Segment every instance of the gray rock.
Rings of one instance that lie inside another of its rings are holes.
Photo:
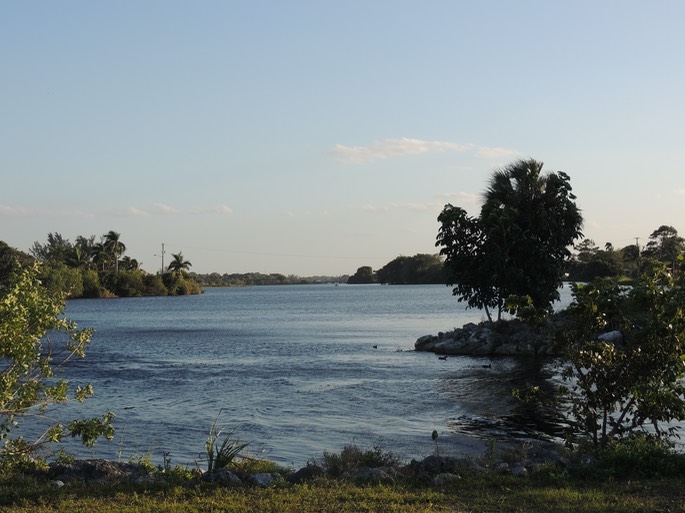
[[[284,480],[281,475],[277,473],[257,473],[255,474],[250,474],[247,479],[248,483],[259,487],[266,488]]]
[[[60,463],[54,462],[50,464],[49,468],[48,475],[56,480],[66,481],[75,479],[86,481],[121,480],[134,481],[139,478],[148,474],[148,470],[142,465],[129,462],[118,462],[99,459],[90,459],[88,460],[78,460],[68,463]]]
[[[623,344],[623,336],[622,332],[617,330],[613,330],[605,333],[600,334],[597,338],[597,340],[610,343],[617,344]]]
[[[308,465],[300,469],[288,477],[287,481],[291,483],[298,484],[308,481],[312,480],[323,475],[323,470],[320,466],[313,464],[308,464]]]
[[[457,483],[461,478],[459,475],[450,473],[440,473],[433,478],[433,486],[442,488],[446,487],[451,486]]]
[[[243,483],[237,475],[227,469],[218,469],[203,474],[201,478],[204,481],[219,484],[225,486],[238,487],[243,486]]]
[[[526,467],[521,464],[517,464],[510,467],[510,471],[512,475],[519,477],[524,477],[528,475],[528,471]]]
[[[497,472],[504,473],[509,473],[511,469],[510,468],[509,464],[505,462],[501,462],[497,464],[496,463],[495,469]]]
[[[345,473],[345,477],[358,484],[394,484],[395,480],[386,472],[379,468],[361,467],[356,469],[353,469]]]

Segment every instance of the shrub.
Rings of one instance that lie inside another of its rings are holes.
[[[575,299],[569,310],[575,321],[573,328],[566,331],[569,349],[563,372],[575,434],[589,439],[595,447],[602,447],[650,428],[656,437],[667,439],[674,434],[668,423],[685,420],[685,367],[683,363],[685,351],[685,277],[682,271],[673,274],[663,265],[655,265],[630,289],[624,289],[613,280],[604,278],[585,286],[574,286]],[[615,331],[611,338],[597,336],[605,331]]]
[[[599,466],[613,476],[621,478],[636,477],[663,477],[680,475],[685,469],[685,455],[675,452],[671,444],[664,440],[644,433],[640,433],[612,443],[608,445],[597,454]]]
[[[205,444],[205,451],[207,458],[207,468],[208,472],[227,467],[233,463],[235,459],[239,457],[241,451],[247,447],[249,443],[242,443],[239,438],[234,437],[234,430],[225,431],[224,429],[217,429],[217,425],[221,411],[212,424]]]
[[[56,372],[68,359],[85,357],[85,348],[90,342],[92,331],[78,329],[76,324],[64,318],[64,296],[57,294],[49,294],[40,283],[40,267],[36,264],[23,268],[16,267],[8,281],[0,287],[0,381],[0,440],[4,440],[4,445],[0,451],[0,459],[18,461],[48,442],[59,442],[65,434],[84,437],[84,442],[90,442],[102,434],[109,439],[114,434],[110,422],[114,415],[109,413],[101,419],[77,421],[65,427],[60,424],[52,425],[36,442],[27,442],[21,437],[13,440],[8,437],[22,418],[42,416],[49,405],[66,402],[70,395],[81,403],[94,392],[91,385],[72,388],[67,380],[56,377]]]
[[[334,478],[342,476],[345,472],[356,468],[365,467],[375,468],[384,467],[399,467],[401,464],[401,460],[396,454],[383,450],[378,444],[372,448],[367,450],[363,450],[356,446],[352,445],[345,445],[339,453],[334,453],[327,451],[323,451],[323,460],[319,465],[327,475]]]

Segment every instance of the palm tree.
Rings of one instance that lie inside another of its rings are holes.
[[[167,270],[172,273],[176,273],[181,274],[185,271],[189,270],[192,265],[189,261],[186,260],[185,261],[181,251],[177,254],[172,254],[172,261],[168,264]]]
[[[140,265],[137,259],[133,258],[129,256],[124,256],[121,260],[120,264],[121,268],[127,271],[133,271],[139,269]]]
[[[98,267],[103,273],[108,259],[108,253],[102,240],[101,242],[95,243],[93,246],[90,257],[97,268]]]
[[[568,247],[581,235],[582,217],[574,202],[575,198],[571,191],[568,175],[562,172],[542,173],[543,163],[530,159],[517,161],[495,172],[485,194],[485,201],[481,210],[481,219],[485,234],[489,265],[504,293],[503,298],[512,295],[529,295],[536,307],[546,307],[557,298],[557,288],[561,283],[564,262],[571,256]]]
[[[111,255],[114,260],[115,266],[115,272],[118,272],[119,259],[126,249],[126,247],[120,240],[120,233],[110,230],[104,237],[104,246],[107,252]]]

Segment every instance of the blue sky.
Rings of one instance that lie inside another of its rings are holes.
[[[436,252],[437,215],[447,201],[476,213],[492,170],[524,156],[543,161],[547,170],[567,172],[585,219],[584,234],[601,246],[610,241],[618,248],[646,238],[663,223],[685,232],[685,100],[684,33],[685,3],[678,1],[583,0],[565,1],[258,1],[4,1],[0,5],[0,240],[25,251],[54,231],[68,238],[118,231],[132,256],[151,272],[158,268],[162,242],[170,253],[181,251],[197,272],[275,272],[304,275],[352,273],[363,264],[377,269],[399,255]]]

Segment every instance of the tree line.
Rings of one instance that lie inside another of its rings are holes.
[[[399,256],[394,259],[375,272],[370,266],[363,266],[347,279],[347,284],[367,284],[371,283],[392,284],[443,284],[447,281],[443,261],[439,255],[423,254],[418,254],[413,256]]]
[[[344,283],[348,276],[317,276],[303,277],[295,275],[285,275],[278,273],[273,273],[267,274],[258,272],[242,273],[227,273],[221,274],[217,272],[202,274],[190,273],[202,287],[234,287],[268,285],[292,285],[326,283]]]
[[[627,281],[639,276],[651,262],[658,261],[673,269],[677,268],[678,260],[685,250],[685,239],[679,236],[678,231],[671,225],[662,225],[650,234],[646,245],[641,247],[638,240],[632,244],[616,250],[611,242],[607,242],[602,249],[591,239],[585,239],[575,246],[576,254],[569,264],[567,277],[568,281],[587,282],[599,277],[622,277]]]
[[[27,254],[0,241],[0,279],[8,276],[13,261],[25,266],[35,262],[39,262],[39,277],[47,292],[64,294],[68,298],[87,298],[180,295],[201,293],[201,287],[188,271],[192,264],[184,258],[182,252],[172,255],[172,260],[161,274],[151,274],[143,270],[138,260],[126,255],[126,247],[119,232],[111,230],[97,239],[94,235],[89,237],[77,236],[73,243],[58,233],[49,233],[45,242],[35,242]]]

